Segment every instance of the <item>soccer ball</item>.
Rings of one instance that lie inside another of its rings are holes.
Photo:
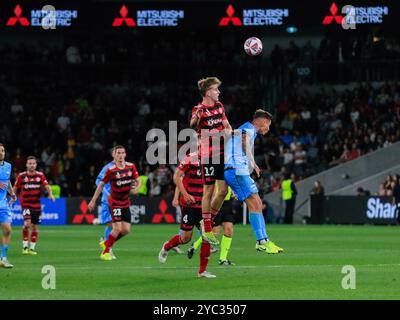
[[[251,37],[246,40],[244,44],[244,49],[247,54],[251,56],[254,56],[259,55],[262,51],[263,47],[262,43],[260,39],[256,37]]]

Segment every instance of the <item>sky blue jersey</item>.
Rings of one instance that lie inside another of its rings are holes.
[[[251,148],[253,149],[255,140],[257,135],[256,129],[254,125],[249,122],[246,122],[238,128],[239,129],[234,130],[234,134],[230,137],[226,145],[225,150],[225,168],[235,168],[238,175],[249,175],[249,160],[242,146],[242,135],[246,134],[249,138]]]
[[[8,203],[7,196],[7,192],[10,179],[11,178],[12,166],[10,163],[3,161],[3,164],[0,165],[0,183],[4,184],[7,187],[4,189],[0,189],[0,208],[8,208],[9,204]]]
[[[115,164],[112,160],[111,162],[104,166],[101,171],[97,177],[96,182],[96,186],[98,186],[104,177],[106,172],[108,169],[110,167]],[[106,183],[104,186],[102,194],[102,202],[107,202],[108,198],[108,197],[110,194],[111,188],[110,183]]]

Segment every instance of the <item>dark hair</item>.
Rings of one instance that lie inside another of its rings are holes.
[[[125,147],[121,145],[116,145],[118,146],[113,147],[112,152],[114,152],[118,149],[125,149]]]
[[[269,112],[262,109],[257,109],[254,114],[253,117],[253,119],[261,118],[265,118],[272,121],[273,117]]]
[[[27,162],[29,160],[35,160],[37,163],[37,158],[34,156],[28,156],[27,158]]]
[[[4,147],[5,146],[1,143],[0,142],[0,147]]]

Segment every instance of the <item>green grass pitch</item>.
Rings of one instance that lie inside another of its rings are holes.
[[[37,256],[22,256],[21,251],[21,227],[14,227],[9,259],[14,265],[13,269],[0,268],[0,299],[147,299],[151,300],[170,299],[221,299],[225,300],[246,299],[400,299],[400,228],[392,226],[350,226],[276,225],[266,226],[272,240],[285,249],[284,253],[277,255],[269,255],[256,251],[253,233],[250,226],[235,225],[235,232],[229,257],[237,266],[217,266],[219,253],[212,254],[208,270],[217,275],[216,279],[197,278],[199,258],[198,253],[190,261],[186,256],[171,251],[165,266],[158,263],[158,253],[162,244],[179,230],[177,225],[133,225],[131,234],[116,243],[114,251],[118,259],[113,261],[103,261],[99,259],[98,239],[105,229],[101,226],[86,226],[40,227]],[[41,272],[44,265],[53,265],[56,271],[56,290],[43,290],[41,283],[44,276]],[[342,285],[342,268],[347,264],[356,268],[356,289],[343,290]],[[187,245],[181,247],[186,250]]]

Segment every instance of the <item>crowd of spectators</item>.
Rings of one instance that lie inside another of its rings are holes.
[[[395,174],[391,175],[387,175],[385,179],[379,186],[378,192],[374,192],[374,195],[381,196],[386,196],[390,197],[394,196],[394,195],[396,188],[399,188],[400,182],[400,175],[398,174]]]

